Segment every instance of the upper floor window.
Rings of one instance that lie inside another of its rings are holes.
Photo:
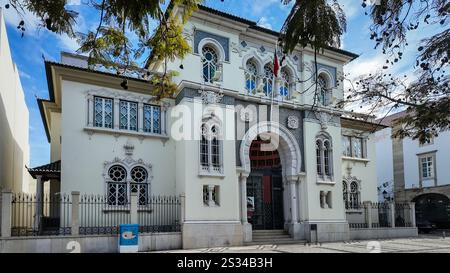
[[[268,96],[271,95],[273,87],[273,75],[274,77],[273,71],[272,64],[269,63],[264,66],[264,69],[263,88],[265,94]]]
[[[343,154],[343,156],[357,158],[366,158],[365,147],[365,143],[366,143],[365,139],[358,137],[342,136]]]
[[[221,142],[219,138],[220,134],[219,128],[217,124],[204,123],[201,128],[202,132],[200,143],[200,163],[202,171],[220,173],[222,173],[222,146]]]
[[[87,125],[84,130],[98,132],[112,133],[112,129],[119,133],[134,134],[151,137],[158,135],[162,137],[166,137],[166,119],[167,107],[145,103],[153,100],[149,95],[147,99],[133,94],[120,95],[112,92],[99,91],[93,90],[88,92],[87,101],[87,115],[86,119]],[[111,97],[101,96],[105,93]]]
[[[119,121],[119,128],[122,130],[138,131],[138,104],[135,102],[120,100],[120,109],[119,114],[120,112]]]
[[[218,66],[218,56],[216,50],[212,47],[208,45],[207,45],[202,48],[203,64],[203,78],[205,82],[213,83],[214,79]]]
[[[248,60],[246,64],[245,79],[245,87],[249,94],[250,93],[254,93],[254,92],[257,87],[257,79],[258,71],[257,66],[253,60]]]
[[[144,120],[143,125],[143,131],[147,133],[161,134],[161,108],[158,106],[146,104],[144,104],[143,111],[143,116]]]
[[[98,97],[94,97],[94,126],[97,127],[109,128],[113,128],[113,100],[109,98]]]
[[[317,172],[318,176],[324,178],[322,179],[327,179],[332,180],[333,173],[332,154],[332,149],[331,140],[327,137],[321,134],[316,140],[316,160]]]
[[[329,85],[327,80],[323,75],[319,75],[318,79],[319,91],[318,95],[318,99],[321,105],[326,106],[329,104],[329,98],[328,100],[329,94],[328,87]]]
[[[433,155],[426,155],[419,157],[420,163],[420,168],[421,178],[424,179],[429,179],[434,178],[434,159]]]
[[[287,70],[283,68],[281,71],[281,83],[279,93],[280,91],[280,96],[288,98],[290,94],[290,80],[291,82],[290,76]]]

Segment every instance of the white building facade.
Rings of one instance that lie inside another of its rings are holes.
[[[379,187],[382,189],[389,185],[385,191],[384,195],[392,197],[398,202],[416,202],[416,215],[419,221],[423,221],[427,220],[435,223],[443,227],[449,226],[450,222],[450,171],[448,167],[448,163],[450,159],[450,132],[446,131],[440,132],[438,136],[434,137],[428,142],[423,144],[416,140],[409,138],[402,139],[396,138],[392,138],[392,133],[399,128],[400,124],[395,121],[406,114],[404,111],[387,117],[383,121],[384,124],[390,126],[376,133],[376,138],[377,162],[381,162],[377,169]],[[379,198],[383,198],[383,192],[382,191]]]
[[[344,112],[334,107],[343,97],[343,87],[339,79],[343,72],[343,66],[358,56],[342,50],[330,49],[318,56],[318,75],[321,83],[319,95],[315,97],[313,91],[305,91],[315,82],[311,79],[314,55],[310,49],[297,49],[283,61],[279,79],[274,81],[272,76],[274,52],[278,34],[259,27],[253,22],[201,6],[185,26],[184,33],[193,50],[185,59],[169,63],[169,70],[179,71],[179,75],[174,79],[178,86],[178,91],[174,98],[156,102],[150,94],[153,87],[147,81],[130,78],[126,89],[119,87],[123,79],[115,75],[86,69],[86,61],[79,57],[66,54],[62,54],[62,63],[46,63],[50,96],[50,100],[39,100],[43,120],[51,147],[52,162],[60,162],[60,180],[51,180],[51,193],[76,191],[107,195],[109,202],[119,207],[129,199],[131,190],[137,186],[141,202],[151,195],[175,195],[183,197],[182,213],[182,239],[184,248],[238,245],[252,241],[253,230],[286,230],[294,240],[310,240],[316,234],[320,241],[340,241],[349,239],[348,212],[359,203],[366,201],[377,202],[377,189],[374,123],[343,117]],[[160,72],[163,64],[156,64],[153,69]]]
[[[1,8],[0,9],[0,190],[27,191],[31,178],[28,173],[26,167],[29,163],[29,119],[29,112],[25,102],[24,94],[20,80],[18,69],[12,59],[6,28]]]

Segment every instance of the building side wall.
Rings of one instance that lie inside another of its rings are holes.
[[[134,146],[132,160],[142,160],[143,163],[152,165],[150,193],[156,195],[172,195],[176,193],[175,176],[176,163],[175,156],[175,144],[173,140],[164,141],[159,138],[142,138],[135,136],[120,134],[100,133],[89,134],[85,129],[87,113],[87,100],[86,91],[100,88],[97,86],[67,81],[62,81],[62,88],[61,143],[61,155],[62,163],[61,168],[62,192],[68,193],[75,191],[92,194],[106,194],[106,184],[104,179],[105,167],[105,162],[110,162],[117,158],[122,160],[126,157],[124,147],[127,143]],[[125,92],[127,91],[102,88],[103,90]]]
[[[0,8],[0,133],[0,188],[10,189],[16,191],[27,191],[30,180],[30,177],[25,167],[29,165],[29,148],[28,137],[29,113],[26,105],[17,67],[12,60],[7,34],[6,28]]]

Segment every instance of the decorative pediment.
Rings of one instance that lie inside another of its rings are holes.
[[[224,96],[225,95],[212,91],[199,90],[199,95],[200,93],[203,104],[216,104],[221,102]]]
[[[289,116],[287,120],[287,127],[290,129],[298,129],[299,127],[299,118],[296,116]]]

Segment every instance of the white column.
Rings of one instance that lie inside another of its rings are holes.
[[[86,123],[88,127],[93,127],[94,113],[94,99],[93,95],[88,95],[87,102],[87,121]]]
[[[240,179],[240,183],[241,201],[241,220],[242,224],[244,224],[248,223],[247,208],[247,182],[248,174],[241,173],[239,179]]]
[[[366,217],[366,222],[368,226],[368,228],[372,228],[372,203],[369,201],[365,201],[367,202],[364,202],[365,213]]]
[[[180,225],[182,226],[185,221],[185,194],[183,193],[184,194],[180,194],[180,210],[181,208],[180,217]]]
[[[286,225],[289,223],[290,219],[289,210],[290,212],[290,203],[289,201],[290,199],[289,184],[285,178],[283,178],[283,189],[284,187],[283,194],[283,201],[284,219],[285,227],[286,229]]]
[[[40,229],[40,225],[41,219],[43,215],[43,208],[44,196],[44,192],[43,194],[44,186],[43,188],[44,181],[42,181],[42,176],[38,175],[37,177],[36,175],[36,203],[35,222],[35,228],[36,228]]]
[[[416,223],[415,206],[415,202],[411,202],[409,203],[410,207],[410,213],[411,225],[412,227],[416,227]]]
[[[166,118],[168,107],[167,105],[163,105],[161,108],[161,114],[160,112],[161,118],[160,122],[161,130],[161,134],[163,135],[167,135],[166,122]]]
[[[392,202],[388,205],[390,206],[391,226],[393,228],[395,228],[395,204],[396,203]]]
[[[133,224],[138,224],[138,193],[136,192],[131,192],[130,208],[131,222]]]
[[[1,237],[11,237],[11,230],[12,202],[12,197],[13,193],[10,191],[3,191],[5,192],[1,192],[2,196],[1,203],[2,201],[1,210],[1,220],[0,218],[1,224]]]
[[[120,100],[116,98],[114,98],[113,107],[113,129],[117,130],[119,129],[120,115]]]
[[[144,105],[142,101],[138,102],[138,116],[137,114],[138,120],[138,132],[143,132],[144,120]]]
[[[297,196],[296,185],[298,180],[298,176],[288,176],[287,178],[289,183],[290,189],[291,210],[291,223],[295,224],[298,223],[298,201]]]
[[[79,208],[80,196],[80,192],[76,192],[74,191],[70,194],[72,195],[72,199],[71,218],[71,235],[79,235],[79,229],[80,225],[79,220]]]

